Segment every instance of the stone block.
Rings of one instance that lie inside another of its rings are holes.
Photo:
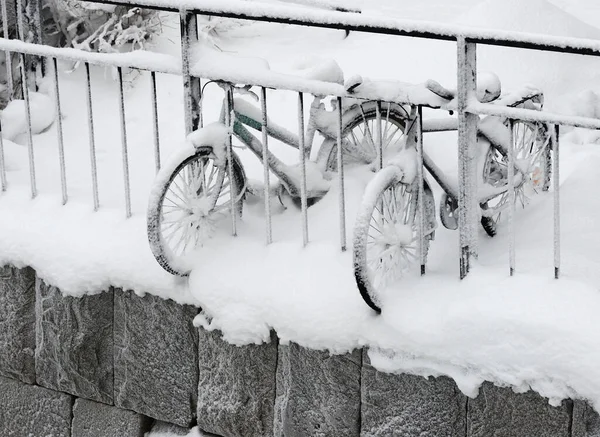
[[[72,431],[71,437],[142,437],[150,429],[151,419],[132,411],[126,410],[84,399],[77,399],[74,404],[73,410]]]
[[[29,383],[35,383],[35,362],[34,358],[35,344],[35,271],[29,267],[21,269],[10,266],[2,266],[0,270],[0,375],[17,379]]]
[[[171,300],[166,300],[150,295],[139,297],[132,292],[114,289],[114,400],[116,406],[132,410],[153,418],[183,426],[189,426],[195,417],[198,380],[198,332],[192,323],[199,310],[192,306],[178,304]]]
[[[572,433],[570,437],[600,437],[600,415],[585,401],[576,400],[573,403]]]
[[[361,351],[357,350],[350,354],[340,355],[332,355],[325,351],[315,351],[292,343],[288,346],[280,346],[277,367],[277,394],[275,404],[275,413],[274,432],[275,436],[295,437],[316,436],[358,437],[360,433],[360,415],[361,391],[360,387],[361,373]]]
[[[113,402],[113,291],[76,298],[62,295],[60,289],[48,285],[38,278],[36,285],[36,376],[38,384],[48,388],[69,393],[77,396],[109,404]]]
[[[452,379],[444,377],[427,379],[419,376],[404,374],[391,374],[378,371],[370,365],[366,351],[363,356],[361,392],[362,392],[361,417],[361,436],[444,437],[465,437],[466,397],[459,390]]]
[[[199,329],[199,361],[200,374],[198,390],[198,410],[197,415],[199,428],[205,431],[229,437],[248,437],[269,436],[273,435],[273,419],[277,357],[277,338],[273,333],[269,344],[250,345],[239,347],[229,344],[222,339],[219,332]]]
[[[0,377],[0,436],[5,437],[71,437],[72,396],[32,385],[25,384],[16,380]]]
[[[469,399],[467,418],[467,437],[569,437],[570,407],[566,400],[561,407],[554,407],[549,404],[547,399],[532,391],[524,393],[515,393],[512,389],[497,387],[487,382],[482,385],[478,396],[474,399]]]

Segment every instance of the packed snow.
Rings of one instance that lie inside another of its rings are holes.
[[[196,266],[187,280],[173,277],[159,267],[148,248],[145,211],[155,175],[149,75],[127,72],[126,107],[133,215],[126,220],[123,199],[118,89],[110,69],[92,68],[92,81],[100,202],[100,211],[93,212],[85,94],[85,72],[80,68],[70,73],[74,62],[89,59],[73,56],[73,61],[60,64],[61,95],[69,202],[62,207],[56,123],[33,137],[39,193],[36,199],[30,199],[27,147],[5,140],[8,190],[0,194],[0,263],[32,266],[43,279],[73,296],[100,292],[112,285],[200,306],[203,310],[195,324],[222,331],[225,340],[235,344],[268,342],[270,330],[275,329],[282,341],[340,353],[366,346],[373,364],[381,370],[453,377],[462,391],[473,397],[484,379],[522,392],[531,387],[555,404],[565,397],[586,398],[600,410],[600,323],[596,315],[600,312],[600,233],[596,227],[600,203],[593,190],[600,185],[600,133],[583,129],[565,129],[561,144],[562,278],[554,281],[552,246],[553,192],[542,194],[516,216],[516,276],[508,277],[508,227],[502,226],[494,240],[479,232],[480,258],[468,279],[458,280],[458,233],[439,227],[429,249],[428,273],[424,278],[408,275],[381,293],[382,315],[376,316],[361,300],[354,281],[351,251],[340,252],[338,180],[329,181],[329,194],[308,210],[310,244],[303,249],[301,211],[287,197],[272,202],[274,243],[265,247],[264,204],[247,202],[237,236],[232,238],[227,221],[194,256]],[[264,58],[245,73],[289,82],[290,71],[303,69],[302,57],[335,58],[347,78],[357,74],[365,78],[421,84],[431,77],[452,89],[456,75],[456,43],[357,33],[252,22],[228,28],[216,36],[222,55],[207,40],[194,67],[199,71],[220,72],[223,67],[209,62],[218,57],[230,68],[244,68],[236,57]],[[355,0],[348,5],[362,7],[364,14],[384,15],[372,21],[397,18],[443,20],[437,28],[456,29],[465,24],[514,32],[540,32],[561,37],[599,38],[600,31],[587,23],[600,16],[594,0],[568,2],[536,0],[527,6],[516,0],[459,0],[448,6],[444,0],[412,1],[382,0],[379,8],[365,0]],[[480,69],[497,72],[505,90],[531,83],[545,90],[547,107],[572,116],[595,116],[600,113],[597,58],[483,47],[479,49]],[[158,74],[159,127],[161,154],[168,166],[191,151],[184,134],[182,82],[178,75]],[[177,16],[165,17],[165,35],[155,43],[156,55],[136,55],[140,64],[175,73],[180,71]],[[440,132],[425,135],[425,150],[452,179],[456,174],[456,133]],[[352,230],[365,187],[374,174],[368,168],[348,168],[345,174],[346,228]],[[269,117],[292,133],[297,131],[297,94],[268,90]],[[218,119],[223,90],[212,83],[204,89],[203,105],[206,124]],[[237,149],[249,178],[262,179],[262,165],[249,151]],[[268,144],[288,165],[297,163],[298,151],[274,142]],[[339,77],[328,77],[323,86],[340,87]],[[17,43],[0,40],[1,49]],[[324,80],[324,76],[311,76],[304,81]],[[442,191],[433,183],[436,201]],[[125,55],[110,55],[121,64]]]

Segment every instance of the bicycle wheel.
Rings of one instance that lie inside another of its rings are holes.
[[[368,101],[350,107],[343,115],[342,141],[343,147],[343,160],[344,166],[353,164],[372,165],[376,164],[378,155],[376,102]],[[381,108],[381,124],[383,156],[397,153],[403,147],[407,120],[409,115],[405,108],[398,104],[382,103]],[[333,171],[337,170],[337,140],[329,138],[323,142],[317,157],[317,161],[324,170]]]
[[[524,209],[532,197],[543,191],[547,191],[550,187],[552,162],[551,157],[551,144],[548,128],[545,124],[519,120],[514,122],[513,144],[516,164],[519,168],[523,169],[524,175],[520,183],[515,185],[515,202]],[[495,148],[490,146],[483,169],[483,181],[494,187],[504,187],[508,182],[508,157],[504,155]],[[492,237],[496,235],[498,225],[501,220],[503,211],[508,205],[510,194],[506,192],[480,205],[485,212],[481,220],[481,224],[488,235]],[[514,177],[517,178],[517,170]]]
[[[409,185],[399,182],[397,169],[393,166],[388,166],[377,173],[367,186],[354,228],[353,259],[356,283],[363,299],[376,312],[381,313],[378,291],[401,278],[410,270],[420,266],[420,256],[418,237],[418,185],[416,181]],[[425,196],[425,212],[427,217],[423,251],[426,257],[435,226],[435,205],[430,189],[426,185]]]
[[[235,212],[241,215],[245,186],[245,175],[239,158],[233,153],[233,185],[229,175],[229,164],[217,165],[211,148],[200,148],[180,162],[174,169],[166,167],[162,169],[157,176],[155,186],[150,197],[147,215],[148,238],[152,252],[158,263],[169,273],[180,276],[186,276],[191,269],[185,265],[185,258],[213,234],[219,221],[229,216],[231,209],[231,185],[235,188],[234,200]]]

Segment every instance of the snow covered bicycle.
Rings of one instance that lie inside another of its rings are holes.
[[[388,164],[377,173],[367,186],[354,228],[353,257],[356,283],[365,302],[376,312],[382,312],[378,296],[380,291],[399,279],[410,269],[420,265],[423,274],[429,245],[436,229],[435,202],[426,176],[420,177],[417,156],[420,116],[418,109],[413,107],[399,113],[394,112],[390,118],[405,124],[405,140],[389,159]],[[514,180],[515,202],[525,208],[531,196],[549,189],[551,166],[551,145],[548,125],[520,120],[510,121],[500,117],[489,116],[479,122],[477,140],[477,202],[480,208],[481,224],[488,235],[494,237],[503,211],[510,206],[508,152],[511,145],[514,151]],[[423,166],[443,190],[439,213],[441,222],[447,229],[458,229],[458,184],[442,171],[425,151],[421,149]],[[500,83],[484,100],[499,105],[541,110],[543,98],[541,91],[528,87],[500,98]],[[429,80],[428,89],[451,102],[456,93],[445,89],[435,82]],[[419,192],[423,192],[423,198],[419,198]],[[423,231],[419,237],[419,226]]]
[[[261,110],[247,100],[233,97],[233,93],[250,94],[250,88],[223,82],[217,82],[227,91],[221,110],[219,123],[209,125],[190,134],[187,147],[180,150],[158,173],[150,196],[147,215],[147,231],[151,250],[158,263],[172,275],[186,276],[191,269],[187,257],[212,234],[218,222],[232,212],[237,216],[241,215],[244,201],[248,192],[260,194],[260,190],[250,186],[240,159],[228,144],[232,134],[259,159],[263,162],[263,143],[248,128],[260,131],[263,125]],[[326,174],[337,169],[337,111],[326,110],[321,97],[315,96],[310,108],[310,114],[305,134],[305,156],[310,157],[315,135],[318,131],[324,139],[316,155],[315,161],[306,160],[307,185],[306,190],[307,206],[313,205],[328,192],[330,183]],[[369,137],[377,116],[376,102],[347,99],[343,103],[342,130],[343,159],[345,164],[373,162],[377,152]],[[265,150],[269,170],[280,180],[278,186],[288,194],[295,203],[301,204],[301,182],[299,166],[286,165],[269,150]],[[403,135],[406,118],[396,116],[403,108],[391,103],[379,113],[387,127],[387,143],[395,144]],[[266,124],[268,135],[296,149],[300,147],[299,137],[269,120]],[[233,108],[233,123],[229,123],[229,108]]]

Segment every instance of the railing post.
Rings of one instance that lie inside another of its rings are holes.
[[[476,98],[476,44],[468,41],[463,37],[457,37],[458,102],[458,142],[459,194],[458,198],[459,210],[458,218],[460,245],[460,279],[466,277],[469,272],[471,264],[471,258],[477,258],[477,202],[476,155],[478,115],[465,112],[469,101]]]
[[[41,12],[43,7],[42,0],[27,0],[27,13],[29,20],[29,25],[33,43],[39,44],[43,44],[43,36],[41,18]],[[31,67],[36,73],[40,73],[42,77],[46,75],[46,65],[45,58],[40,57],[33,58]],[[40,66],[39,71],[37,68],[38,64]]]
[[[555,279],[559,279],[560,275],[560,266],[561,262],[560,245],[560,166],[559,154],[560,134],[560,125],[556,124],[557,125],[550,125],[551,132],[550,132],[552,144],[552,168],[553,176],[554,198],[554,271]]]
[[[180,16],[181,45],[182,55],[182,70],[184,89],[185,124],[186,134],[190,133],[194,130],[203,125],[200,107],[201,92],[200,79],[190,76],[190,49],[193,42],[198,42],[197,18],[195,14],[182,9]]]
[[[420,265],[420,270],[422,277],[426,272],[426,266],[425,239],[426,215],[425,206],[425,202],[423,162],[423,136],[422,123],[423,119],[422,112],[422,106],[418,106],[417,109],[414,130],[417,154],[417,169],[418,191],[418,244],[419,242],[418,250]]]

